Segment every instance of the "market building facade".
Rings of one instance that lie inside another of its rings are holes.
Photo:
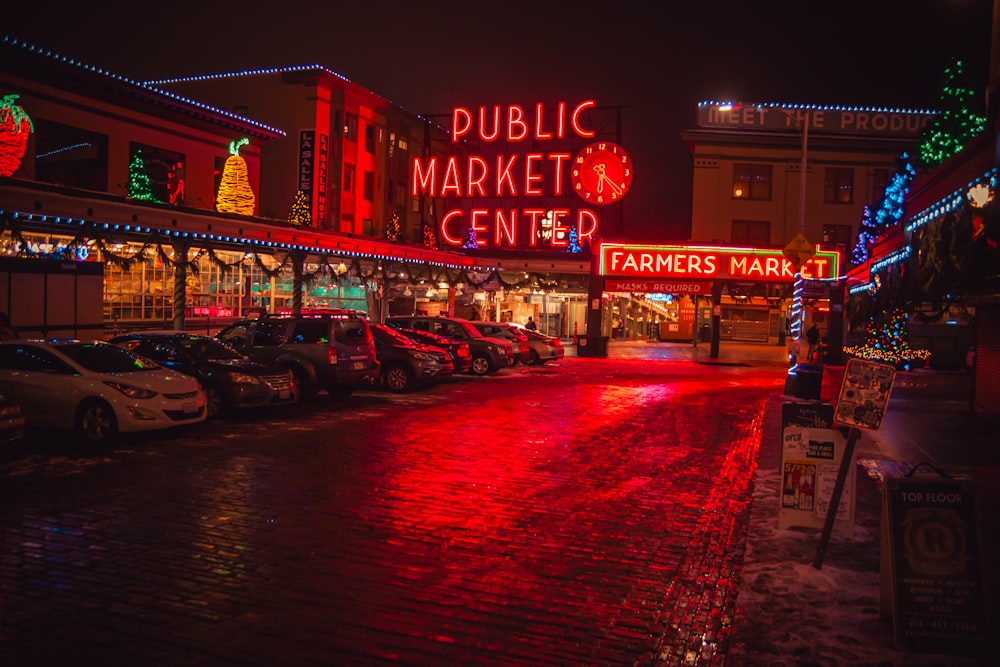
[[[290,214],[275,219],[259,214],[270,202],[262,196],[262,146],[288,138],[283,129],[93,67],[9,37],[3,37],[0,88],[4,97],[4,149],[0,166],[0,247],[5,255],[0,303],[24,335],[98,335],[118,329],[164,327],[213,330],[229,320],[264,308],[273,312],[314,307],[347,307],[380,317],[388,285],[428,282],[453,286],[494,270],[458,253],[315,227]],[[99,290],[92,279],[69,281],[68,276],[93,276],[92,266],[103,266]],[[67,303],[64,288],[71,284],[74,298]],[[299,182],[294,170],[288,180]]]

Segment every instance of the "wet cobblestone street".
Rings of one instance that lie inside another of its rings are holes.
[[[723,665],[728,647],[765,403],[784,382],[782,369],[773,365],[706,365],[658,360],[569,358],[543,367],[517,367],[488,378],[461,377],[425,391],[400,396],[364,391],[343,402],[329,400],[127,441],[105,451],[80,452],[53,445],[43,456],[8,452],[0,460],[0,653],[4,667],[47,665],[267,666],[326,665]]]

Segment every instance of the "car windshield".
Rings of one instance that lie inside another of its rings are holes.
[[[390,327],[382,325],[371,325],[372,334],[377,338],[383,342],[393,341],[408,346],[413,345],[414,340]]]
[[[191,336],[178,338],[174,341],[177,346],[185,350],[195,358],[200,361],[235,360],[242,359],[242,355],[215,338]]]
[[[460,329],[468,334],[460,337],[481,338],[485,337],[471,322],[465,321],[449,321],[442,327],[442,331],[447,335],[451,337],[459,337],[449,333],[455,329]]]
[[[114,345],[102,343],[85,343],[81,342],[61,344],[56,346],[58,350],[88,370],[100,373],[118,373],[154,370],[160,368],[157,364],[128,350]]]

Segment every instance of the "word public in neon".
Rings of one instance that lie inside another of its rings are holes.
[[[784,257],[781,250],[734,247],[665,246],[614,244],[601,244],[599,273],[604,276],[668,279],[706,280],[713,279],[737,279],[772,282],[786,282],[795,280],[796,270],[791,261]],[[835,279],[838,274],[839,256],[837,252],[820,250],[799,270],[804,279]]]
[[[591,139],[596,133],[584,127],[583,116],[597,105],[594,100],[585,100],[573,106],[561,101],[550,109],[540,102],[529,108],[517,105],[470,108],[457,107],[452,110],[450,137],[453,144],[471,140],[508,145],[529,141],[534,149],[543,142],[563,142],[551,151],[537,150],[521,153],[502,153],[491,155],[416,156],[413,161],[411,196],[416,197],[465,199],[562,197],[572,193],[565,178],[572,167],[573,155],[565,150],[568,139]],[[458,248],[473,234],[478,247],[514,247],[526,243],[532,247],[545,242],[554,247],[568,248],[569,229],[575,225],[578,243],[593,238],[599,227],[599,216],[588,208],[554,210],[552,234],[539,233],[551,206],[541,202],[519,208],[502,208],[474,205],[445,211],[439,224],[439,239]]]

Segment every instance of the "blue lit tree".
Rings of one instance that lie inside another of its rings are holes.
[[[878,235],[878,229],[874,222],[870,206],[865,205],[862,219],[860,224],[857,242],[852,252],[851,262],[856,265],[862,264],[868,259],[870,246],[874,242]]]
[[[568,247],[567,249],[569,253],[577,253],[582,252],[582,246],[579,244],[577,231],[575,225],[572,226],[570,226],[568,237]]]
[[[476,231],[471,225],[468,231],[467,238],[465,242],[462,247],[468,249],[475,249],[479,248]]]
[[[865,216],[861,223],[857,243],[852,252],[851,262],[858,266],[868,260],[871,244],[884,232],[901,221],[905,213],[904,201],[916,172],[910,161],[909,155],[904,152],[899,159],[899,165],[896,172],[887,186],[881,202],[873,214],[866,205]]]

